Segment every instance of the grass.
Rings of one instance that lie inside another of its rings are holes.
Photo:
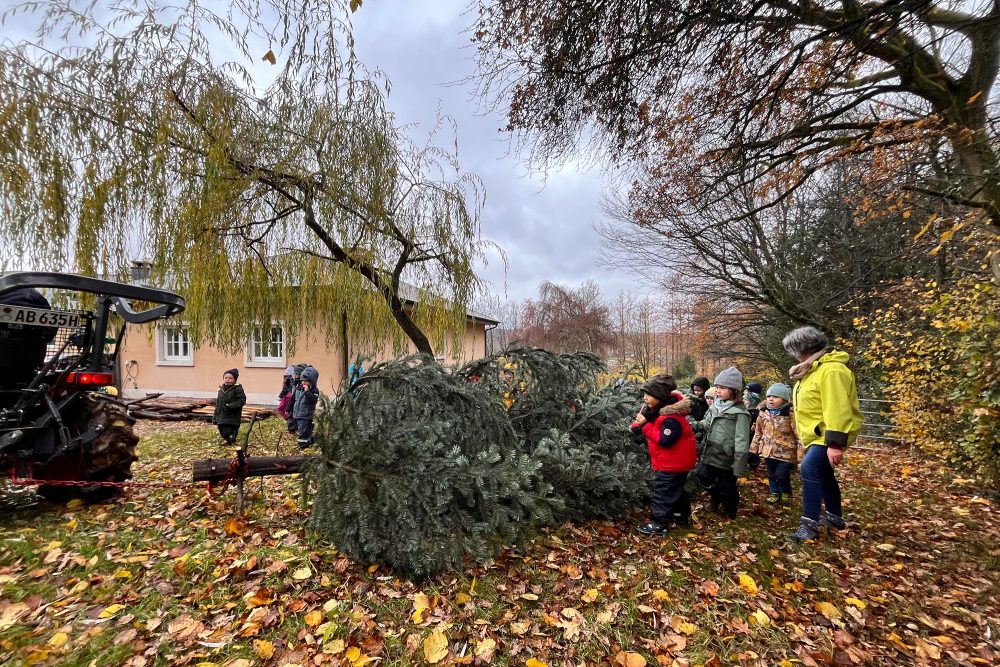
[[[210,425],[142,423],[137,481],[174,483],[169,488],[135,487],[115,503],[87,506],[46,504],[19,490],[8,489],[0,502],[0,665],[248,665],[253,664],[426,665],[425,642],[437,631],[447,638],[447,652],[436,664],[526,665],[531,658],[549,665],[628,665],[640,658],[650,664],[896,664],[908,662],[990,664],[1000,655],[996,572],[1000,561],[998,509],[945,469],[898,454],[854,452],[841,474],[851,527],[804,546],[789,545],[784,537],[796,524],[797,510],[768,507],[766,483],[758,476],[742,486],[742,511],[736,522],[699,514],[692,529],[657,538],[640,537],[631,527],[646,518],[642,507],[624,521],[566,524],[542,531],[532,541],[483,565],[472,565],[417,583],[395,577],[377,564],[355,562],[328,545],[315,544],[303,528],[308,509],[299,507],[299,480],[293,476],[249,482],[245,518],[235,521],[233,491],[211,497],[202,486],[187,485],[193,460],[228,456]],[[298,453],[275,419],[253,434],[251,454]],[[430,609],[413,615],[422,594]]]

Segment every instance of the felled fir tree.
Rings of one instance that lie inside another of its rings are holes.
[[[473,382],[479,390],[503,396],[514,429],[518,435],[521,446],[541,463],[544,480],[552,485],[561,505],[556,511],[556,519],[581,521],[596,518],[617,518],[643,505],[649,497],[652,478],[646,447],[635,440],[628,427],[641,404],[641,393],[637,384],[629,382],[598,389],[599,375],[607,370],[595,356],[587,353],[559,354],[536,348],[513,348],[466,365],[457,373]]]
[[[540,477],[541,464],[520,447],[499,395],[481,391],[461,377],[450,373],[428,356],[419,355],[373,366],[351,388],[317,414],[316,439],[322,455],[320,464],[310,473],[317,483],[309,526],[355,559],[384,563],[403,575],[425,576],[459,563],[465,555],[479,561],[495,555],[501,546],[521,541],[540,523],[552,522],[551,490]]]

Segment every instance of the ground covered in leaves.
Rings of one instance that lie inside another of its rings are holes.
[[[376,564],[356,562],[314,541],[302,529],[306,515],[296,476],[251,482],[246,518],[235,517],[233,491],[212,497],[203,486],[135,487],[115,503],[88,506],[38,502],[30,492],[0,485],[0,664],[120,665],[449,665],[705,665],[1000,664],[1000,510],[991,500],[977,496],[975,483],[939,466],[904,455],[854,451],[841,473],[850,528],[804,546],[789,546],[784,539],[797,522],[798,512],[768,507],[762,472],[743,486],[744,502],[738,521],[700,514],[691,529],[655,539],[636,535],[632,525],[646,517],[641,507],[630,521],[566,524],[507,551],[487,566],[472,566],[420,582],[400,580]],[[192,460],[226,456],[212,427],[201,424],[142,424],[137,481],[190,480]],[[274,423],[254,434],[253,454],[293,453],[294,443]]]

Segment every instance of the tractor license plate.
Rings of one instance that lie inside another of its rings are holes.
[[[4,323],[59,328],[76,328],[82,326],[82,318],[79,313],[4,305],[0,305],[0,323]]]

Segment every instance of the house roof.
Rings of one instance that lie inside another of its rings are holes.
[[[406,305],[413,305],[419,303],[418,294],[418,289],[413,285],[401,280],[400,289],[400,296]],[[482,322],[488,325],[496,325],[500,324],[499,320],[494,319],[484,314],[467,309],[466,313],[467,319]],[[141,284],[144,282],[142,278],[142,269],[149,266],[149,262],[142,260],[133,260],[132,281]]]

